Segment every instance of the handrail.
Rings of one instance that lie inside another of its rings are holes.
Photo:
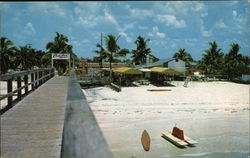
[[[0,113],[1,115],[12,107],[16,102],[21,100],[24,95],[28,95],[29,92],[34,90],[51,78],[54,76],[54,68],[44,68],[42,69],[37,69],[25,71],[23,71],[7,74],[0,75],[0,81],[7,81],[7,94],[3,95],[0,96],[0,100],[2,100],[6,98],[8,98],[8,100],[7,104],[4,108],[0,109]],[[12,84],[16,79],[17,85],[17,89],[15,90],[13,90],[13,86]],[[21,86],[22,78],[23,76],[24,84],[26,85]],[[13,97],[17,92],[17,97],[14,101],[13,98]],[[23,95],[22,93],[22,89],[25,89],[25,93]],[[30,76],[31,81],[29,83],[29,74]],[[28,88],[29,85],[31,85],[31,89]]]
[[[22,71],[11,73],[4,74],[0,75],[0,81],[7,80],[13,78],[15,78],[19,76],[23,76],[31,73],[42,71],[48,70],[52,70],[52,68],[39,68],[41,69],[37,69]]]
[[[62,145],[61,158],[112,158],[113,156],[107,144],[93,113],[89,106],[89,105],[83,93],[74,71],[71,69],[69,78],[68,89],[68,93],[66,105],[64,126],[63,129],[63,138]]]

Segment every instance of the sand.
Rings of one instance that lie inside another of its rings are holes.
[[[190,82],[187,88],[183,87],[183,82],[173,82],[177,87],[158,87],[150,86],[122,88],[122,91],[118,93],[106,87],[102,87],[87,89],[83,90],[92,109],[102,131],[113,153],[115,158],[143,158],[194,157],[247,157],[249,153],[249,85],[239,84],[227,82]],[[195,147],[189,147],[181,149],[177,147],[161,137],[161,132],[166,130],[171,131],[175,124],[180,128],[184,130],[184,134],[199,142]],[[151,149],[147,152],[143,150],[141,143],[141,134],[145,128],[151,137]],[[146,90],[151,88],[168,89],[172,91],[162,91],[158,92]]]
[[[7,81],[0,81],[0,95],[6,95],[7,93]],[[4,108],[7,104],[7,98],[6,98],[2,100],[0,100],[0,109]],[[12,83],[13,91],[17,89],[17,81],[13,81]],[[25,85],[23,81],[21,82],[21,86],[24,86]],[[22,94],[26,93],[25,92],[25,89],[22,89]],[[17,97],[15,94],[13,97],[13,100],[17,98]],[[28,90],[31,90],[31,85],[29,85],[28,88]],[[29,82],[31,82],[29,77],[28,83]]]

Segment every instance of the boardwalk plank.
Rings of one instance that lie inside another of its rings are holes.
[[[62,77],[56,76],[48,81],[21,101],[11,109],[5,113],[1,117],[1,158],[51,158],[60,157],[62,139],[62,135],[66,102],[68,85],[68,77]]]

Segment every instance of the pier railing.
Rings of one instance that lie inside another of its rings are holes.
[[[3,81],[7,82],[7,94],[1,94],[0,97],[0,101],[7,98],[7,105],[3,108],[0,109],[0,114],[2,114],[12,107],[16,102],[21,100],[23,96],[27,95],[29,92],[34,90],[51,78],[54,76],[54,68],[45,68],[43,69],[38,69],[25,71],[15,72],[13,73],[0,75],[0,81]],[[13,81],[15,82],[16,80],[17,88],[18,89],[13,90]],[[17,98],[13,100],[13,96],[17,96]],[[22,95],[22,91],[24,88],[24,92]],[[29,89],[29,87],[31,84],[31,89]],[[22,85],[22,82],[24,82],[24,85]]]
[[[91,109],[84,95],[77,78],[75,72],[71,69],[70,74],[68,88],[68,93],[66,105],[64,126],[63,133],[63,138],[62,147],[61,158],[112,158],[113,155],[108,146],[99,126]]]

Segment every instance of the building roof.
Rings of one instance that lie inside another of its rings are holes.
[[[158,61],[154,63],[147,64],[141,65],[136,65],[135,68],[139,69],[140,68],[149,67],[153,67],[157,66],[162,65],[165,63],[167,63],[171,61],[176,60],[175,58],[169,58],[167,59],[161,59]],[[181,61],[183,60],[177,59]]]
[[[134,75],[138,75],[142,74],[142,72],[138,70],[132,68],[126,67],[120,67],[122,68],[118,68],[113,71],[116,73],[127,74]]]
[[[169,68],[161,67],[154,67],[150,69],[152,73],[153,72],[165,74],[178,74],[178,72],[173,69]]]
[[[146,72],[151,72],[151,70],[146,68],[142,68],[138,70],[141,70],[139,71]]]

